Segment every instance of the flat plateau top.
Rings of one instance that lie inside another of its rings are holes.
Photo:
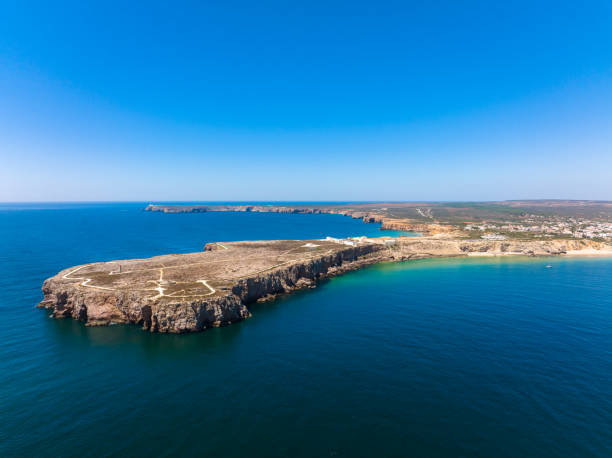
[[[145,259],[121,260],[88,264],[64,270],[54,277],[56,281],[69,283],[76,287],[101,291],[127,291],[152,299],[165,299],[194,298],[228,294],[235,283],[242,278],[251,277],[282,266],[315,258],[329,254],[334,254],[346,247],[330,241],[312,240],[301,241],[266,241],[217,243],[209,244],[209,250],[196,253],[166,255]]]

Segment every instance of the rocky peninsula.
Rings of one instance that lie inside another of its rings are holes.
[[[122,260],[89,264],[68,268],[43,283],[44,300],[38,306],[50,309],[55,318],[71,317],[91,325],[108,325],[114,323],[132,323],[152,332],[179,333],[194,332],[238,322],[250,317],[249,304],[299,289],[313,287],[321,280],[374,263],[436,257],[512,255],[547,256],[574,254],[612,254],[612,245],[590,240],[504,241],[465,240],[441,235],[425,237],[327,239],[323,240],[230,242],[207,244],[202,252],[159,256],[147,259]]]

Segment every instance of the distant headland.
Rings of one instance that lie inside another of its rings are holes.
[[[230,211],[237,212],[262,212],[308,214],[339,214],[362,220],[367,223],[380,223],[383,230],[393,230],[424,233],[425,235],[448,234],[455,236],[473,238],[488,238],[528,240],[543,238],[581,239],[586,238],[612,242],[612,201],[562,200],[524,200],[519,201],[479,202],[409,202],[290,205],[147,205],[146,211],[170,213],[187,213]]]

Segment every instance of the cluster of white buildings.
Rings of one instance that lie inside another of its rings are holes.
[[[383,244],[386,246],[396,246],[398,243],[397,239],[381,239],[379,238],[371,239],[364,236],[356,237],[351,237],[344,239],[327,236],[323,241],[327,241],[354,247],[360,245],[368,243]]]
[[[598,238],[612,238],[612,223],[596,223],[582,228],[575,233],[575,237]]]
[[[562,235],[577,238],[612,238],[612,222],[601,222],[572,218],[568,218],[564,220],[547,220],[533,216],[526,219],[524,223],[493,223],[469,224],[464,228],[469,231],[487,231],[526,232],[539,233],[545,236]],[[486,234],[480,237],[491,240],[502,240],[498,238],[490,238],[501,236],[498,234]]]
[[[509,237],[499,234],[495,233],[491,233],[489,234],[485,234],[481,236],[482,239],[489,240],[505,240]]]
[[[328,236],[323,241],[327,241],[350,246],[357,246],[361,240],[345,239],[337,238]]]

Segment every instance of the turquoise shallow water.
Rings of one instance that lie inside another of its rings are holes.
[[[328,235],[379,235],[378,227],[340,216],[219,213],[184,215],[145,214],[137,204],[67,205],[49,209],[0,207],[0,456],[134,456],[184,454],[216,456],[607,456],[612,453],[612,259],[488,259],[428,260],[375,266],[322,283],[321,287],[252,308],[253,318],[229,327],[192,335],[152,335],[130,325],[91,329],[70,320],[49,320],[46,311],[35,309],[42,281],[62,268],[84,262],[199,250],[207,241],[255,238],[304,238]]]

